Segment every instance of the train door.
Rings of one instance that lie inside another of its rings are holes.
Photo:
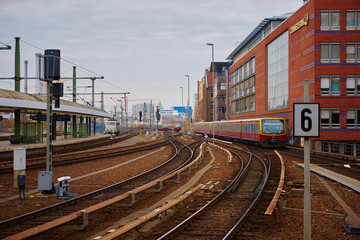
[[[237,128],[237,137],[238,139],[242,139],[243,137],[243,133],[242,129],[243,125],[243,122],[239,122],[239,124],[236,124]]]
[[[287,119],[285,120],[286,128],[286,139],[287,143],[291,138],[292,140],[292,133],[289,127],[289,119]]]

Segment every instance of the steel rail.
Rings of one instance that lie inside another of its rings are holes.
[[[168,144],[166,140],[162,140],[157,142],[152,142],[146,145],[134,145],[125,147],[121,147],[110,149],[95,150],[93,151],[74,153],[58,154],[53,157],[53,164],[58,166],[62,165],[66,165],[88,161],[92,161],[94,160],[115,157],[141,151],[145,151],[160,147]],[[27,160],[27,164],[26,168],[27,170],[32,169],[36,169],[43,168],[46,158],[36,158],[34,159]],[[7,166],[3,168],[0,168],[0,174],[5,173],[13,172],[12,161],[11,166]],[[131,149],[128,148],[131,147]]]
[[[250,205],[246,211],[244,213],[238,220],[234,226],[228,232],[223,239],[223,240],[227,239],[231,239],[235,235],[238,230],[239,226],[243,223],[244,219],[249,215],[253,208],[258,202],[264,190],[268,180],[270,173],[271,165],[271,161],[266,153],[264,152],[266,156],[268,161],[268,165],[266,165],[266,164],[263,159],[262,159],[256,155],[252,155],[256,158],[261,162],[264,168],[265,176],[265,178],[261,187],[254,200]]]
[[[225,236],[224,239],[230,238],[236,231],[236,230],[241,223],[250,212],[259,200],[267,182],[270,172],[271,167],[271,163],[270,159],[267,164],[263,159],[254,154],[247,148],[243,149],[239,149],[233,146],[229,148],[235,149],[239,150],[245,153],[246,151],[249,155],[249,160],[244,168],[243,166],[235,178],[221,193],[216,196],[209,202],[202,207],[185,220],[169,231],[157,239],[165,239],[170,238],[175,235],[177,231],[183,228],[191,222],[195,218],[208,208],[209,208],[218,201],[222,198],[225,193],[234,193],[239,185],[239,184],[245,177],[252,162],[254,157],[259,160],[263,167],[263,180],[260,189],[256,195],[254,199],[238,220]],[[230,151],[234,154],[234,150]],[[239,159],[242,159],[239,154]],[[227,144],[226,147],[230,147]]]
[[[75,143],[73,142],[63,142],[66,144],[58,145],[54,145],[54,151],[53,153],[55,157],[57,153],[58,154],[62,154],[70,152],[79,151],[83,151],[85,147],[91,148],[100,147],[113,144],[122,141],[126,140],[134,136],[133,134],[130,134],[119,137],[116,137],[112,139],[104,137]],[[31,158],[43,157],[46,153],[46,146],[39,146],[34,148],[27,148],[26,153],[27,160],[31,160]],[[13,158],[13,149],[8,151],[4,151],[0,152],[0,156],[1,158],[0,163],[8,161],[9,164],[12,164]]]
[[[250,151],[249,154],[249,158],[248,163],[245,167],[241,167],[241,168],[234,180],[223,190],[210,201],[208,202],[194,213],[186,219],[166,233],[159,237],[158,240],[170,238],[178,231],[184,227],[188,224],[195,218],[204,212],[209,208],[212,206],[234,187],[233,186],[238,184],[238,180],[243,178],[243,177],[246,173],[247,168],[252,160],[252,156]],[[243,161],[241,157],[239,158]],[[242,166],[244,166],[243,164],[242,162]]]
[[[150,175],[157,169],[159,169],[164,166],[172,160],[176,155],[176,152],[171,158],[164,163],[155,168],[138,175],[126,180],[121,182],[90,193],[86,194],[74,199],[72,199],[62,203],[56,204],[52,206],[39,210],[35,211],[31,213],[20,216],[4,221],[0,223],[0,226],[6,226],[15,224],[16,222],[21,220],[24,216],[29,217],[33,217],[38,214],[43,213],[43,211],[54,211],[58,209],[62,208],[65,203],[70,204],[74,204],[77,202],[83,201],[87,198],[88,198],[92,196],[97,196],[105,192],[111,191],[112,189],[121,187],[122,186],[127,183],[135,181],[141,177],[148,175]],[[115,200],[117,199],[109,200],[111,199],[107,200],[110,205],[117,201]],[[91,212],[94,207],[89,206],[86,210]],[[75,216],[71,216],[77,218],[79,217],[79,212],[73,214],[71,214]],[[191,159],[193,155],[193,150],[191,156],[189,159]]]
[[[267,215],[272,215],[273,212],[275,208],[276,207],[282,192],[285,180],[285,164],[283,159],[281,155],[275,150],[273,151],[276,153],[280,160],[281,164],[281,170],[279,183],[276,191],[272,200],[267,209],[265,213]]]

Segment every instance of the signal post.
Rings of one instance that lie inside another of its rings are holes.
[[[304,103],[294,103],[293,109],[294,131],[294,137],[304,137],[304,235],[303,239],[311,240],[311,209],[310,186],[310,137],[320,137],[320,103],[309,103],[309,82],[306,78],[304,81]]]

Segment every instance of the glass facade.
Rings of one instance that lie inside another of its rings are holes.
[[[238,68],[232,72],[231,77],[231,108],[232,114],[239,114],[251,112],[255,111],[255,57],[252,57],[243,64]]]
[[[288,88],[289,84],[288,73],[288,63],[289,59],[288,52],[288,32],[285,32],[272,42],[268,46],[268,51],[267,55],[268,61],[267,85],[268,87],[267,98],[268,102],[267,109],[272,110],[288,108],[289,98],[289,93]]]

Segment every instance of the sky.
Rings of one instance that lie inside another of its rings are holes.
[[[187,105],[188,88],[190,88],[190,105],[193,106],[193,96],[197,91],[197,83],[204,75],[205,69],[211,65],[211,47],[205,43],[214,43],[214,61],[225,61],[230,54],[251,32],[264,18],[271,17],[298,10],[303,4],[303,0],[258,0],[254,1],[236,0],[219,1],[219,0],[105,0],[0,0],[0,48],[5,44],[13,46],[11,50],[0,50],[0,78],[14,77],[14,63],[15,37],[20,37],[21,77],[25,75],[24,61],[28,60],[28,77],[36,77],[36,53],[43,53],[47,49],[61,49],[61,78],[72,77],[73,66],[77,67],[77,77],[86,78],[77,80],[77,91],[79,98],[78,103],[91,102],[91,96],[83,93],[91,94],[91,77],[105,77],[95,80],[95,93],[105,92],[105,111],[111,111],[123,95],[111,95],[106,93],[129,93],[129,111],[132,104],[150,102],[151,98],[156,105],[160,100],[165,110],[175,106]],[[0,80],[0,88],[14,90],[14,80]],[[36,93],[36,80],[28,80],[28,93]],[[72,93],[72,80],[65,83],[65,94]],[[95,106],[100,108],[100,94],[95,94]],[[24,91],[24,81],[21,81],[21,91]],[[63,99],[71,100],[70,96]],[[189,79],[184,75],[189,75]]]

